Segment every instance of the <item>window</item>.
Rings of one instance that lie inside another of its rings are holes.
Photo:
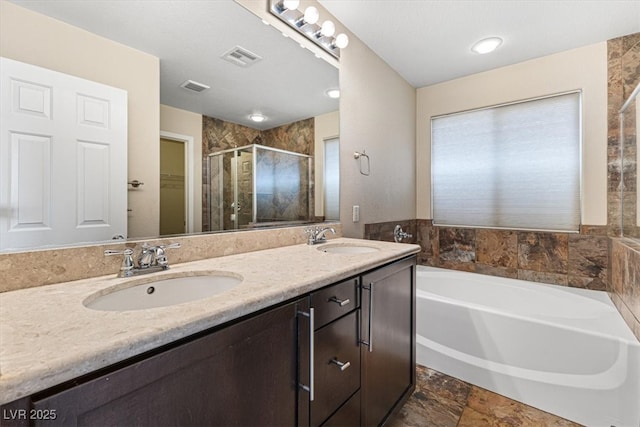
[[[324,140],[324,151],[325,155],[324,160],[324,212],[325,220],[340,220],[339,207],[339,174],[340,163],[339,148],[339,138]]]
[[[580,222],[580,196],[581,130],[580,91],[432,118],[432,204],[434,224],[439,225],[563,231],[578,231]]]

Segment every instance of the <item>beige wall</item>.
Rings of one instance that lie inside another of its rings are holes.
[[[607,225],[607,46],[605,42],[592,45],[469,76],[451,81],[418,89],[417,94],[417,155],[416,159],[417,175],[417,218],[431,219],[430,133],[430,117],[460,111],[512,101],[578,89],[582,89],[583,103],[582,224]]]
[[[128,219],[129,237],[154,236],[158,234],[159,202],[159,62],[158,58],[26,9],[5,1],[0,1],[0,56],[50,69],[123,89],[128,92],[128,178],[143,181],[145,185],[136,190],[130,190],[128,200],[130,211]]]
[[[415,148],[416,90],[401,77],[356,37],[349,33],[350,44],[342,53],[340,73],[340,86],[341,92],[340,111],[341,162],[340,175],[341,179],[340,214],[344,235],[348,237],[364,237],[364,224],[415,218],[416,173]],[[370,176],[360,175],[358,161],[353,158],[354,151],[364,151],[370,156]],[[360,223],[352,222],[352,205],[360,205]]]
[[[198,232],[202,231],[202,115],[184,110],[164,105],[160,105],[160,129],[161,131],[193,138],[193,173],[194,201],[193,205],[194,215],[194,232]]]
[[[336,111],[315,117],[314,124],[314,157],[315,187],[315,216],[324,216],[324,141],[328,139],[339,137],[339,111]]]

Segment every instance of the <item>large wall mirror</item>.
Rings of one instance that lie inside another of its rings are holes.
[[[640,183],[640,175],[637,170],[638,160],[640,160],[637,147],[637,131],[640,120],[640,85],[639,83],[624,104],[620,111],[620,131],[622,159],[622,181],[621,190],[622,212],[622,227],[623,235],[629,237],[640,238],[640,209],[637,208],[640,204],[638,186]]]
[[[132,113],[138,101],[129,98],[128,172],[118,179],[127,189],[126,237],[135,239],[177,234],[239,230],[268,226],[279,226],[323,219],[334,220],[335,207],[324,205],[337,198],[324,195],[324,181],[335,183],[338,167],[325,167],[324,141],[333,148],[339,140],[339,101],[329,93],[339,88],[338,69],[263,21],[243,6],[233,1],[158,1],[10,0],[13,4],[159,58],[159,99],[151,104],[159,124],[157,145],[140,148],[138,138],[132,138],[131,126],[137,126],[137,119]],[[75,242],[50,243],[36,240],[26,244],[0,247],[0,251],[66,246]],[[117,73],[134,73],[140,71],[125,62],[114,65]],[[107,241],[104,236],[96,239],[80,238],[75,244]],[[57,52],[43,49],[42,55],[56,56]],[[6,216],[9,209],[2,205],[0,212]],[[153,170],[153,177],[145,176],[148,167]],[[271,184],[270,190],[261,190],[266,182]],[[17,36],[11,43],[21,44]],[[256,114],[261,121],[252,121]],[[77,209],[67,216],[76,216]]]

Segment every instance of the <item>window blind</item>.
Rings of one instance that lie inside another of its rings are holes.
[[[581,104],[579,91],[565,94],[432,118],[432,209],[434,224],[441,225],[561,231],[578,231],[580,222]]]
[[[325,155],[324,160],[324,214],[326,220],[340,220],[339,205],[339,188],[340,184],[339,173],[340,164],[339,151],[339,138],[326,140],[324,146]]]

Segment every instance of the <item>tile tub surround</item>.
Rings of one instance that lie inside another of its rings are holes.
[[[0,353],[0,404],[12,401],[196,333],[293,298],[419,251],[419,246],[341,238],[335,243],[360,244],[376,247],[379,251],[363,254],[331,254],[317,250],[321,245],[295,245],[180,264],[171,269],[170,274],[192,275],[199,271],[220,271],[243,275],[243,282],[232,290],[212,297],[173,306],[143,310],[120,312],[97,311],[86,308],[82,303],[86,298],[113,286],[124,286],[132,280],[118,278],[114,275],[15,291],[0,294],[0,339],[2,346]],[[143,277],[166,276],[166,273],[155,273]]]
[[[623,104],[640,81],[640,33],[635,33],[607,41],[608,95],[608,110],[607,115],[608,125],[607,166],[608,184],[607,188],[608,194],[608,220],[610,235],[615,236],[620,236],[622,215],[625,215],[625,224],[635,224],[636,204],[636,177],[637,171],[635,138],[627,139],[624,153],[622,153],[620,135],[619,111]],[[625,234],[630,233],[635,236],[640,236],[640,229],[636,226],[626,227]],[[622,164],[621,160],[623,156],[630,161],[625,160],[624,183],[621,178]],[[623,197],[628,208],[622,214],[621,210]],[[633,129],[626,129],[632,133]]]
[[[610,294],[611,298],[635,336],[640,340],[640,243],[637,239],[621,238],[611,238],[611,290]]]
[[[135,254],[139,253],[142,243],[147,242],[151,245],[168,244],[178,242],[182,244],[181,248],[166,251],[171,268],[181,263],[297,244],[307,242],[304,230],[307,226],[296,226],[225,233],[189,235],[163,238],[154,238],[129,241],[125,243],[113,243],[11,253],[0,253],[0,293],[9,291],[106,275],[116,275],[123,260],[120,256],[104,257],[105,249],[121,250],[128,248],[134,249]],[[335,235],[328,233],[327,238],[331,239],[342,236],[342,227],[340,223],[326,223],[337,231]]]
[[[416,375],[416,390],[408,401],[388,423],[389,427],[474,427],[485,426],[518,427],[542,426],[547,427],[576,427],[580,425],[564,419],[446,375],[418,364]]]
[[[535,232],[507,230],[434,226],[431,220],[407,220],[365,225],[365,239],[393,241],[393,227],[398,223],[415,236],[410,240],[420,245],[422,249],[418,258],[419,264],[478,273],[595,290],[608,290],[608,239],[605,226],[582,226],[580,234],[568,233]]]

